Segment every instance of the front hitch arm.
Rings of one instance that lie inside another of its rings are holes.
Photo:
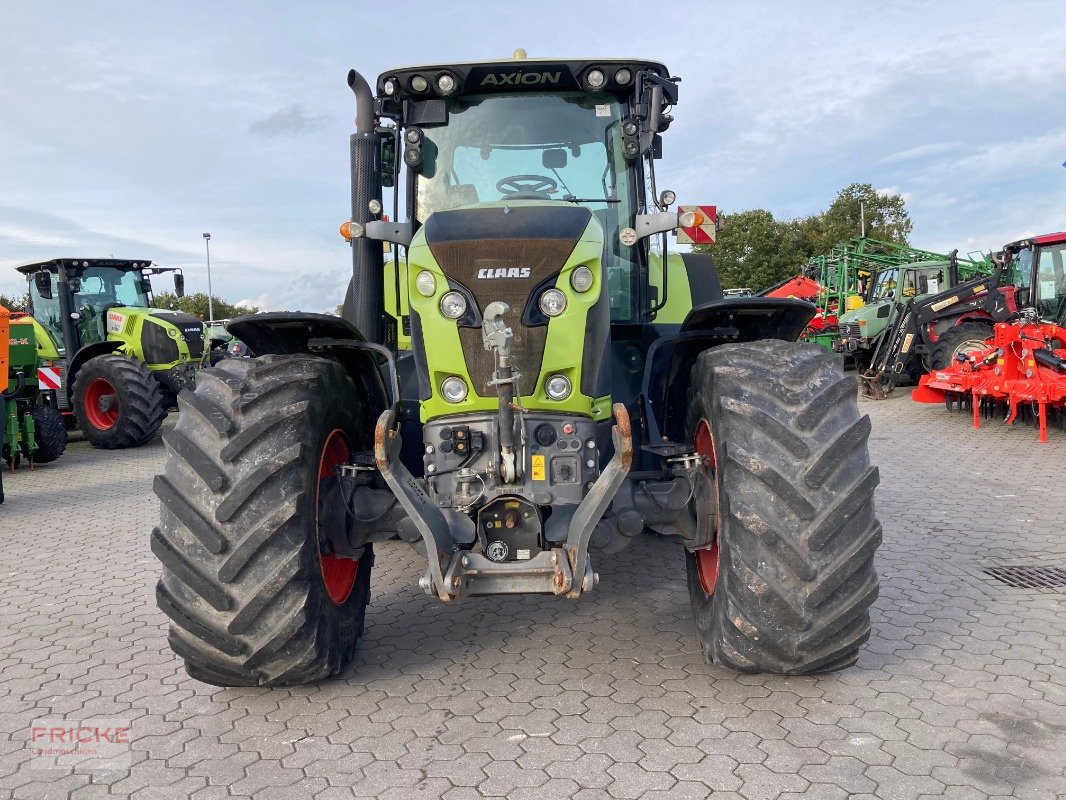
[[[380,415],[376,425],[374,437],[374,457],[377,468],[409,517],[414,523],[426,546],[430,588],[442,601],[450,601],[455,597],[445,583],[443,571],[451,560],[455,546],[450,533],[448,522],[418,481],[400,461],[401,438],[395,427],[395,409],[389,409]]]
[[[595,576],[585,574],[588,567],[588,547],[593,531],[627,475],[632,463],[633,451],[631,422],[626,407],[619,402],[612,407],[616,423],[612,428],[614,456],[576,510],[569,525],[566,546],[567,556],[571,564],[574,582],[567,597],[577,598],[583,590],[591,589],[595,582]]]

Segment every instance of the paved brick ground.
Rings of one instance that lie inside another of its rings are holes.
[[[695,647],[679,548],[648,537],[611,563],[598,562],[603,582],[593,594],[575,603],[553,598],[475,598],[447,608],[428,599],[414,586],[420,569],[406,544],[381,544],[366,637],[353,678],[293,690],[222,690],[188,678],[166,646],[164,621],[151,600],[157,568],[147,544],[156,509],[148,487],[163,455],[160,443],[125,453],[96,452],[80,442],[57,464],[8,478],[8,503],[0,508],[0,797],[268,798],[658,798],[886,798],[1053,798],[1066,796],[1066,620],[1061,593],[1006,588],[980,570],[994,564],[1066,564],[1065,433],[1055,430],[1051,445],[1039,446],[1032,428],[974,430],[939,407],[913,407],[905,395],[864,406],[874,419],[873,451],[883,473],[877,502],[886,533],[879,564],[883,590],[874,610],[874,636],[856,668],[818,679],[736,675],[704,664]],[[33,768],[27,740],[31,719],[131,718],[133,770],[84,774]]]

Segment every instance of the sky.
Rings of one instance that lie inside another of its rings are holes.
[[[533,57],[638,56],[663,61],[683,82],[658,171],[659,186],[675,189],[680,203],[716,204],[727,212],[764,207],[780,217],[804,216],[827,208],[840,188],[855,181],[903,194],[914,222],[912,243],[935,251],[992,249],[1026,235],[1066,229],[1066,2],[676,2],[408,2],[398,3],[92,2],[56,4],[5,0],[0,28],[0,294],[25,290],[14,264],[60,256],[140,257],[185,270],[187,292],[207,290],[203,232],[211,232],[212,279],[215,295],[272,309],[330,311],[341,300],[350,272],[350,250],[336,232],[349,207],[348,144],[355,104],[344,78],[355,67],[370,79],[393,66],[506,58],[519,46]]]

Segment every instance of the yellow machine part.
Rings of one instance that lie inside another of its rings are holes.
[[[865,305],[863,298],[859,295],[848,295],[845,305],[846,311],[853,311]]]
[[[0,306],[0,391],[4,391],[8,388],[9,378],[9,359],[10,337],[10,312],[2,306]]]

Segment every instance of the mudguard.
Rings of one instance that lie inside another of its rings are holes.
[[[266,312],[236,318],[227,325],[227,330],[250,348],[251,352],[258,356],[270,354],[285,355],[304,353],[332,358],[344,366],[358,389],[368,414],[368,432],[381,412],[398,403],[399,391],[395,357],[387,347],[367,341],[352,323],[335,315],[300,312]]]
[[[743,297],[715,300],[695,307],[689,312],[677,333],[661,337],[649,349],[641,388],[647,401],[648,448],[684,449],[685,427],[688,403],[677,398],[688,398],[692,367],[701,352],[721,344],[747,342],[766,339],[797,340],[818,310],[812,303],[791,298]]]

